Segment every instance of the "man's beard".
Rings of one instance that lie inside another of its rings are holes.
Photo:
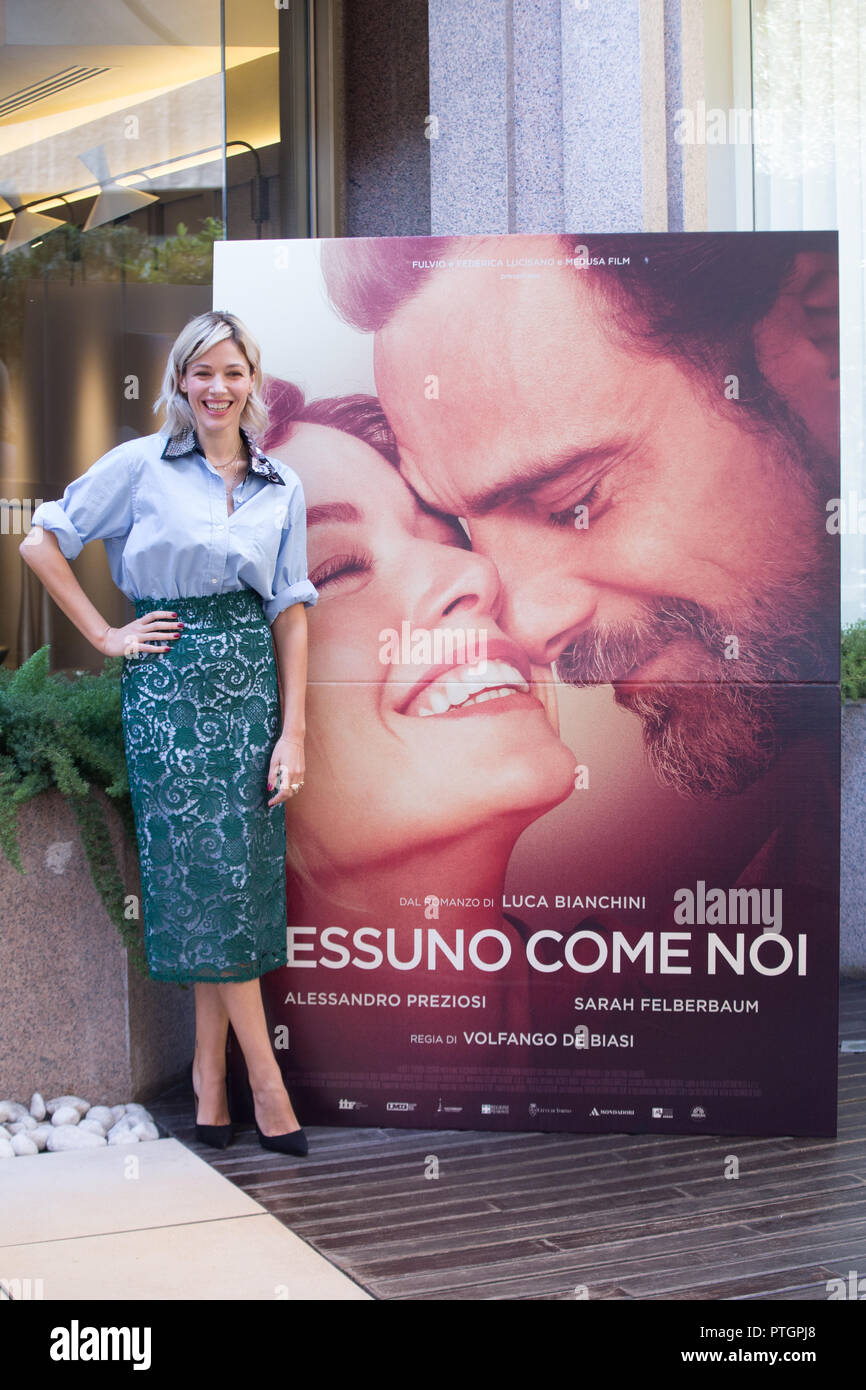
[[[831,651],[821,635],[828,627],[826,614],[814,607],[796,606],[791,595],[799,586],[793,581],[764,598],[760,617],[726,619],[691,601],[668,597],[646,606],[640,618],[605,630],[593,630],[565,650],[556,663],[557,677],[572,685],[615,683],[652,658],[662,655],[670,642],[686,638],[705,647],[709,660],[691,681],[648,681],[642,688],[616,692],[617,703],[641,716],[648,759],[658,781],[686,795],[717,797],[740,793],[769,768],[783,743],[790,684],[804,679],[833,679]],[[726,660],[731,635],[736,634],[740,655]],[[805,588],[814,595],[822,586],[813,578]]]

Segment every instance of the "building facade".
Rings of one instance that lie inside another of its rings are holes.
[[[839,228],[842,290],[843,492],[849,500],[843,547],[843,620],[866,615],[866,552],[860,532],[864,404],[866,77],[860,0],[464,0],[148,0],[0,0],[0,512],[1,650],[12,666],[49,640],[57,668],[99,666],[99,660],[31,578],[17,551],[31,511],[120,440],[155,429],[153,408],[167,348],[186,319],[211,305],[212,246],[216,238],[239,239],[564,231],[575,233]],[[77,573],[111,622],[129,621],[99,546],[76,561]]]

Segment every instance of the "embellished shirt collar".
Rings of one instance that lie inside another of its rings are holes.
[[[269,482],[285,486],[284,480],[276,471],[265,455],[246,430],[241,427],[240,431],[249,451],[251,471],[264,478]],[[169,459],[177,458],[196,450],[203,454],[195,428],[190,425],[183,433],[168,440],[163,450],[161,457]]]

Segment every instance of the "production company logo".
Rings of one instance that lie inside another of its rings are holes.
[[[463,1106],[449,1105],[444,1104],[442,1099],[440,1096],[438,1103],[436,1113],[452,1113],[456,1114],[463,1112]]]

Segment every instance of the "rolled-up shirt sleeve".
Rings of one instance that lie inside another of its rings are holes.
[[[69,560],[75,559],[90,540],[127,536],[133,524],[133,495],[128,464],[121,446],[101,457],[81,476],[68,485],[61,499],[42,503],[32,514],[31,526],[55,533],[62,554]]]
[[[282,531],[272,588],[272,595],[263,601],[263,609],[266,620],[270,625],[282,611],[300,602],[306,607],[314,606],[319,598],[317,592],[307,576],[306,537],[306,509],[301,481],[296,478],[287,506],[286,521]]]

